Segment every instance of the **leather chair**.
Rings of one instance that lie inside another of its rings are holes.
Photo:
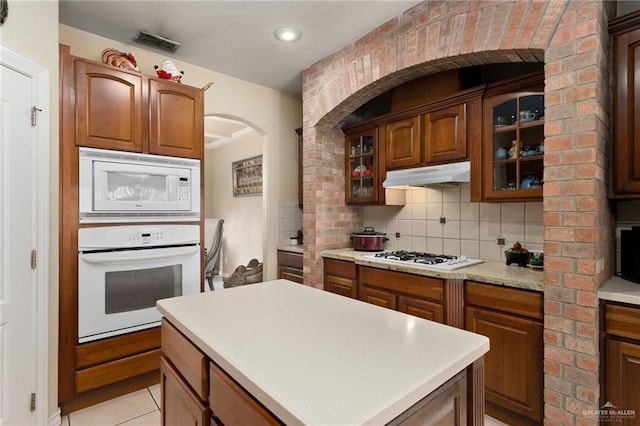
[[[263,281],[263,264],[256,259],[252,259],[246,266],[242,265],[238,266],[232,274],[232,275],[226,278],[223,278],[223,287],[228,288],[251,284],[258,283]]]

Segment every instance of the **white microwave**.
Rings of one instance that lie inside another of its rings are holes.
[[[143,154],[81,147],[79,151],[79,213],[80,223],[171,221],[195,221],[200,219],[200,160]]]

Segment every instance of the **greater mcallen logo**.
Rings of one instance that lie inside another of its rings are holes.
[[[586,417],[594,417],[598,418],[602,422],[621,422],[625,420],[634,419],[636,418],[636,410],[630,410],[620,409],[616,406],[610,402],[606,402],[603,406],[596,410],[583,410],[583,415]]]

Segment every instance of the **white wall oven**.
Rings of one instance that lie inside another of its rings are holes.
[[[200,221],[200,160],[115,151],[80,147],[79,152],[79,211],[80,223],[90,223],[152,221]]]
[[[78,316],[79,339],[81,343],[153,327],[160,324],[161,315],[156,308],[156,301],[165,298],[198,293],[201,287],[200,278],[201,261],[200,242],[200,227],[196,225],[179,225],[141,225],[82,228],[78,230]]]

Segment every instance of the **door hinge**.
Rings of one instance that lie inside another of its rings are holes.
[[[36,409],[36,395],[35,393],[31,393],[30,409],[31,411],[35,411]]]
[[[37,253],[35,249],[34,248],[31,252],[31,269],[36,269],[37,265]]]
[[[43,110],[33,106],[31,112],[31,123],[32,127],[35,127],[37,124],[37,112],[41,112]]]

